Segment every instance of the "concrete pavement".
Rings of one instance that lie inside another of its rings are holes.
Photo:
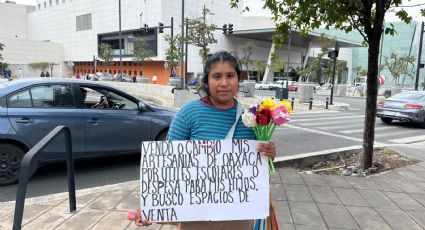
[[[281,169],[271,178],[270,187],[281,229],[411,229],[425,229],[425,162],[420,162],[415,164],[383,173],[366,177],[350,177],[307,174]],[[23,229],[137,229],[134,224],[125,219],[127,211],[136,209],[139,202],[138,195],[139,191],[138,180],[119,184],[81,190],[77,191],[77,211],[69,214],[69,207],[66,193],[27,199],[23,224]],[[0,229],[12,229],[14,202],[0,203]],[[409,155],[410,151],[416,154],[416,149],[423,147],[425,143],[404,145],[404,154]],[[149,229],[174,229],[173,226],[161,225],[152,225]]]

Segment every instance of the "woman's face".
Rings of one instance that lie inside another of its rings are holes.
[[[238,86],[238,77],[235,69],[232,64],[228,61],[221,62],[215,62],[211,67],[208,77],[208,89],[210,94],[210,98],[213,105],[219,108],[229,108],[233,106],[233,99],[237,92]]]

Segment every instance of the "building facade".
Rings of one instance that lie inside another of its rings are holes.
[[[173,35],[181,34],[181,25],[182,9],[186,18],[196,18],[201,17],[202,8],[207,7],[211,11],[206,18],[207,23],[215,24],[217,28],[214,35],[218,42],[209,46],[211,52],[224,50],[235,53],[241,58],[243,54],[242,46],[248,41],[253,41],[255,45],[251,58],[253,62],[248,69],[252,71],[257,71],[256,62],[268,63],[271,51],[275,52],[285,64],[285,71],[304,66],[307,58],[317,54],[317,48],[321,46],[318,41],[320,34],[312,33],[305,38],[300,36],[298,32],[294,31],[291,37],[291,44],[276,48],[272,47],[271,38],[274,32],[274,24],[269,17],[263,17],[243,16],[242,7],[236,9],[230,7],[227,0],[212,1],[202,0],[186,0],[183,8],[182,1],[168,0],[121,0],[121,47],[119,43],[119,1],[113,0],[36,0],[36,7],[30,7],[19,16],[19,24],[16,28],[22,38],[19,42],[26,45],[15,44],[11,45],[11,41],[6,41],[6,47],[4,53],[5,61],[14,64],[27,65],[32,62],[41,61],[53,62],[57,64],[55,68],[58,75],[66,77],[97,72],[108,72],[112,74],[117,74],[121,68],[119,64],[121,49],[122,65],[122,72],[128,75],[148,77],[150,83],[152,75],[158,76],[158,84],[165,84],[169,82],[171,71],[166,62],[166,50],[169,45],[165,40],[164,36],[171,33],[171,18],[173,18]],[[203,69],[198,47],[189,44],[187,58],[187,79],[201,76]],[[146,38],[152,53],[151,59],[142,65],[133,61],[134,38],[141,36]],[[99,47],[103,42],[111,45],[113,52],[113,64],[107,67],[99,57]],[[346,48],[360,45],[354,42],[340,41],[341,47],[340,58],[346,58],[350,72],[352,68],[351,61],[351,48]],[[222,25],[233,23],[234,34],[223,34]],[[21,56],[25,55],[30,60],[15,58],[11,54],[12,50],[19,50],[23,47]],[[0,13],[0,20],[8,28],[12,22]],[[0,42],[12,39],[10,33],[4,38],[1,34]],[[161,22],[164,26],[163,33],[159,33],[158,26]],[[269,80],[282,76],[275,72]],[[4,9],[6,4],[1,4],[0,9]],[[38,76],[38,73],[30,76]]]

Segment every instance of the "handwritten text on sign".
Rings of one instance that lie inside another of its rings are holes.
[[[218,141],[193,140],[189,141],[170,141],[142,142],[140,183],[142,218],[155,222],[170,222],[212,220],[233,220],[265,218],[268,214],[269,208],[269,180],[267,158],[256,152],[257,141],[251,140],[222,140]]]

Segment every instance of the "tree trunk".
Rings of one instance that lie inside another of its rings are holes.
[[[377,92],[377,83],[379,51],[380,36],[376,37],[378,38],[369,37],[370,41],[368,52],[368,62],[367,85],[366,112],[364,124],[363,143],[363,157],[362,168],[367,169],[372,166],[372,162],[374,142],[375,126],[376,114]]]

